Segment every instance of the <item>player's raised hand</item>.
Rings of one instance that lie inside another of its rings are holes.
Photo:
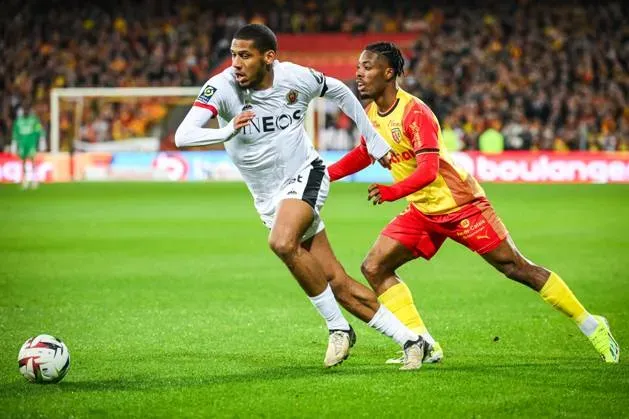
[[[249,124],[250,121],[255,117],[255,113],[253,111],[247,110],[237,115],[234,119],[234,129],[238,130],[243,127]]]

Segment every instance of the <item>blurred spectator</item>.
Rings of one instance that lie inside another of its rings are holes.
[[[6,30],[0,45],[4,58],[0,66],[0,142],[10,130],[16,111],[24,101],[31,101],[45,128],[49,125],[49,89],[53,87],[126,86],[198,86],[205,81],[213,66],[228,54],[232,34],[246,22],[266,23],[277,32],[418,32],[418,40],[408,57],[409,66],[402,86],[429,103],[443,123],[444,135],[452,149],[478,149],[481,135],[491,129],[490,114],[500,126],[505,149],[604,150],[629,150],[629,25],[627,4],[586,1],[533,2],[528,0],[425,2],[398,1],[386,5],[380,1],[300,0],[265,0],[230,2],[187,0],[84,0],[33,2],[6,0],[0,22]],[[93,141],[149,134],[164,109],[142,102],[134,104],[86,104],[78,131],[71,111],[61,113],[61,135]],[[352,132],[340,120],[341,131]]]
[[[519,111],[513,111],[507,121],[508,121],[502,131],[504,139],[505,150],[529,150],[532,145],[532,137],[526,123],[526,119],[523,112]]]
[[[509,2],[486,2],[484,7],[459,8],[443,6],[442,23],[430,25],[419,38],[410,58],[410,66],[404,86],[429,103],[446,126],[462,129],[466,149],[479,149],[479,135],[485,131],[491,115],[497,114],[502,126],[506,149],[603,150],[629,150],[629,103],[629,27],[626,3],[570,2],[537,3],[526,1]]]
[[[463,133],[462,129],[454,127],[454,120],[452,116],[447,116],[444,121],[442,125],[442,136],[447,150],[452,151],[459,151],[464,148],[463,137]]]
[[[488,128],[479,136],[479,149],[481,152],[495,154],[500,153],[504,151],[504,138],[503,134],[499,131],[500,127],[500,122],[494,117],[490,123]]]

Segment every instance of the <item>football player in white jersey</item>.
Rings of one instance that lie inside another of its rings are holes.
[[[389,147],[372,127],[359,101],[342,82],[313,70],[292,63],[276,61],[277,41],[272,31],[264,25],[250,24],[238,29],[231,44],[232,66],[208,80],[176,132],[175,141],[178,147],[223,143],[228,154],[242,175],[254,199],[254,204],[264,223],[270,229],[269,246],[288,268],[326,322],[329,330],[329,340],[324,362],[325,367],[337,365],[347,358],[356,338],[353,330],[341,312],[335,298],[349,311],[377,330],[395,340],[404,350],[404,364],[401,369],[418,369],[421,365],[425,347],[424,340],[401,323],[384,305],[380,305],[373,291],[349,277],[334,255],[326,235],[320,213],[328,194],[329,178],[325,167],[304,128],[304,118],[309,102],[316,97],[324,96],[334,101],[357,125],[365,139],[369,154],[387,166]],[[218,117],[220,129],[203,128],[211,117]]]

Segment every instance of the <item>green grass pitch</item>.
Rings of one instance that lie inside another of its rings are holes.
[[[572,322],[550,308],[534,292],[503,278],[475,254],[450,241],[431,262],[415,261],[401,270],[432,333],[445,347],[445,362],[408,373],[383,363],[398,350],[392,342],[349,316],[359,336],[351,357],[340,367],[325,371],[322,362],[328,335],[323,322],[286,269],[267,248],[266,233],[244,184],[76,184],[43,185],[39,190],[23,192],[16,185],[0,186],[0,417],[91,417],[95,416],[158,417],[497,417],[509,416],[628,417],[629,411],[629,334],[629,185],[485,185],[486,191],[525,256],[559,273],[590,311],[606,315],[622,348],[620,365],[604,365]],[[323,215],[337,255],[352,275],[360,278],[360,262],[381,229],[403,206],[402,202],[373,208],[366,202],[366,184],[334,184]],[[26,383],[17,370],[17,352],[24,339],[42,332],[58,335],[68,344],[73,364],[61,384],[43,386]]]

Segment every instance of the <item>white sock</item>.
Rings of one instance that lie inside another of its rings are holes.
[[[434,338],[431,336],[429,332],[427,332],[420,335],[426,342],[432,346],[435,342]]]
[[[598,325],[598,321],[591,315],[588,315],[579,325],[579,327],[583,334],[589,337],[589,336],[593,334]]]
[[[418,335],[413,332],[409,329],[388,310],[384,305],[380,305],[378,310],[368,324],[371,327],[391,338],[402,347],[408,341],[414,341],[418,339]]]
[[[349,324],[344,317],[336,300],[330,286],[328,284],[325,290],[319,295],[309,298],[320,314],[325,319],[329,330],[349,330],[350,328]]]

